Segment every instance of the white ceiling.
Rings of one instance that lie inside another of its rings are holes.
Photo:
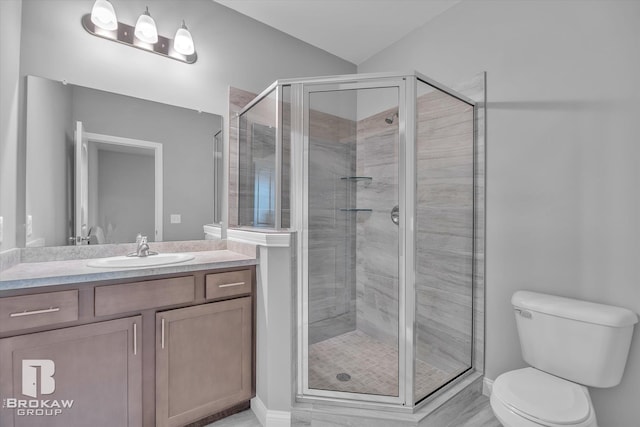
[[[397,41],[462,0],[213,0],[221,4],[353,63],[358,65],[375,54]]]

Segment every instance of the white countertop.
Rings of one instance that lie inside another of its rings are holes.
[[[187,252],[195,257],[193,260],[172,264],[156,266],[129,268],[102,268],[88,267],[87,263],[94,259],[78,259],[70,260],[20,263],[0,272],[0,295],[4,291],[37,287],[69,284],[85,282],[132,278],[143,278],[149,276],[227,268],[254,265],[258,263],[257,258],[224,249],[226,250],[219,250]]]

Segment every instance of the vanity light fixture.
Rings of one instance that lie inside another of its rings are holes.
[[[107,39],[183,62],[191,64],[197,60],[193,39],[183,20],[181,27],[176,31],[174,40],[158,34],[156,24],[151,16],[147,7],[145,11],[138,19],[135,27],[118,21],[112,4],[107,0],[96,0],[93,6],[91,14],[84,15],[81,22],[86,31],[95,36]]]
[[[135,31],[134,33],[137,38],[145,43],[154,44],[158,42],[158,36],[156,24],[154,20],[151,16],[149,12],[148,5],[145,11],[139,17],[135,26]]]
[[[187,28],[185,23],[183,19],[182,25],[176,32],[174,39],[174,49],[180,53],[184,55],[192,55],[195,51],[194,43],[191,34]]]
[[[91,22],[97,26],[103,29],[112,31],[117,29],[118,24],[116,16],[115,11],[112,4],[107,0],[96,0],[93,6],[91,14]]]

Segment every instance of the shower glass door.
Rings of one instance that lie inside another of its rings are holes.
[[[404,229],[403,214],[397,206],[403,206],[402,191],[404,184],[399,174],[399,160],[404,149],[404,81],[388,80],[333,84],[305,84],[303,92],[304,166],[303,233],[302,358],[303,394],[329,398],[335,397],[393,403],[404,402],[405,354],[404,337],[399,333],[404,326],[403,304],[401,300],[400,248]]]

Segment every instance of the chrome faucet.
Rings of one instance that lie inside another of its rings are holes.
[[[139,257],[146,257],[150,255],[157,255],[158,253],[150,250],[147,236],[144,236],[139,232],[136,238],[136,252],[126,255],[132,257],[134,256]]]
[[[139,234],[136,239],[137,246],[136,255],[136,256],[141,257],[145,257],[149,255],[149,249],[148,240],[147,236],[143,236]]]

